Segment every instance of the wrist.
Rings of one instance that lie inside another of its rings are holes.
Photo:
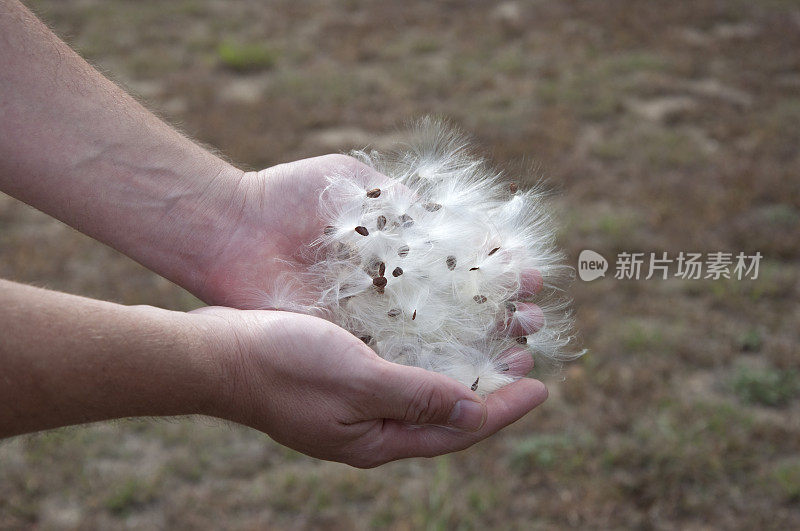
[[[141,259],[134,257],[152,270],[183,287],[207,302],[214,302],[214,296],[208,292],[207,280],[209,272],[224,253],[229,241],[229,237],[237,225],[236,213],[241,211],[241,195],[238,191],[244,177],[244,172],[220,160],[219,167],[202,170],[198,177],[185,180],[179,190],[171,192],[165,200],[157,234],[143,241],[141,247]]]
[[[254,406],[249,401],[247,377],[253,373],[247,365],[250,358],[247,346],[253,343],[255,331],[261,336],[270,336],[263,330],[264,322],[256,319],[248,312],[222,307],[207,307],[187,313],[173,312],[184,339],[184,361],[198,386],[192,393],[195,401],[192,405],[195,413],[245,423]]]
[[[207,307],[184,315],[191,321],[190,326],[196,332],[201,344],[199,357],[206,368],[203,372],[210,375],[204,393],[205,400],[200,413],[255,427],[269,432],[263,403],[281,403],[269,394],[275,391],[275,374],[280,372],[280,359],[285,360],[281,348],[289,342],[288,331],[296,314],[276,311],[251,311],[220,307]]]

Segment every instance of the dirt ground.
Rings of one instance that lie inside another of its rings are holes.
[[[526,182],[545,175],[560,192],[561,241],[574,265],[581,249],[592,249],[612,260],[619,252],[760,252],[763,256],[757,280],[616,280],[613,276],[573,285],[579,328],[588,355],[546,380],[552,395],[543,406],[496,436],[464,452],[430,460],[408,460],[367,471],[316,461],[277,445],[258,432],[208,419],[130,420],[54,431],[0,442],[0,528],[150,529],[165,528],[489,529],[616,528],[665,529],[800,529],[800,132],[800,3],[794,0],[604,1],[546,0],[519,2],[220,1],[37,0],[26,3],[87,59],[186,132],[248,169],[355,147],[391,145],[403,120],[430,113],[446,116],[467,130],[499,165]],[[0,277],[109,300],[187,310],[201,305],[195,298],[115,252],[5,196],[0,196]]]

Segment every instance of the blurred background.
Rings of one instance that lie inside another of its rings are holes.
[[[800,78],[800,3],[794,0],[594,1],[444,2],[143,0],[41,0],[25,2],[87,59],[173,124],[247,169],[363,146],[390,147],[407,119],[430,113],[446,116],[472,134],[485,153],[513,176],[520,166],[536,168],[515,180],[532,182],[544,175],[560,193],[557,204],[563,224],[560,240],[574,266],[581,249],[597,250],[613,263],[605,279],[574,284],[578,325],[588,355],[546,379],[552,395],[543,406],[496,436],[464,452],[429,460],[410,460],[367,471],[316,461],[277,445],[256,431],[207,419],[131,420],[56,431],[0,442],[0,528],[252,528],[529,529],[533,528],[784,529],[800,527]],[[200,301],[110,249],[5,196],[0,196],[0,277],[117,302],[189,311]],[[620,252],[762,252],[758,280],[614,280],[613,259]]]

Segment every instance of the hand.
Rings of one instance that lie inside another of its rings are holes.
[[[327,155],[275,166],[258,172],[241,173],[237,179],[228,179],[220,185],[228,189],[213,188],[202,202],[206,204],[225,201],[225,206],[217,205],[211,207],[214,211],[223,212],[222,217],[212,233],[197,236],[206,252],[199,259],[204,262],[197,268],[201,273],[193,284],[184,286],[208,303],[247,309],[287,309],[275,303],[275,292],[284,288],[293,271],[310,266],[307,251],[322,232],[324,225],[318,211],[320,192],[327,186],[326,178],[332,171],[345,170],[376,173],[373,169],[348,156],[340,155]],[[313,298],[318,291],[311,287],[293,295],[303,299]]]
[[[15,360],[18,377],[9,377],[3,411],[14,417],[6,433],[18,433],[60,425],[134,415],[170,415],[206,411],[265,430],[281,442],[314,455],[368,466],[409,455],[433,455],[463,448],[509,424],[543,401],[547,391],[539,381],[521,380],[486,399],[486,422],[478,431],[466,433],[432,426],[410,430],[403,422],[447,424],[459,399],[481,400],[463,386],[443,376],[385,362],[348,333],[330,323],[297,314],[216,310],[180,316],[201,327],[204,345],[215,346],[205,360],[180,355],[174,347],[185,331],[171,329],[160,311],[122,308],[68,297],[70,305],[39,304],[9,329],[32,329],[3,338],[26,342],[5,352],[26,354]],[[309,265],[303,253],[324,228],[316,207],[329,170],[348,166],[355,171],[375,171],[346,156],[331,155],[278,166],[256,173],[242,173],[174,131],[84,62],[18,2],[9,3],[10,16],[0,17],[0,33],[19,45],[0,49],[0,80],[5,88],[0,129],[16,131],[14,135],[0,135],[0,189],[122,252],[211,303],[246,308],[268,308],[285,273]],[[55,69],[67,91],[48,83]],[[31,364],[32,343],[39,358],[47,361]],[[44,329],[35,317],[50,316]],[[216,399],[218,386],[224,386],[223,398]],[[5,305],[13,317],[19,308]],[[108,333],[96,333],[103,321]],[[74,312],[75,307],[85,308],[91,313]],[[193,344],[186,354],[200,350]]]
[[[325,224],[318,210],[320,194],[327,185],[326,177],[336,171],[366,174],[378,182],[389,179],[372,168],[349,156],[332,154],[279,165],[257,172],[243,173],[220,184],[228,189],[210,188],[215,197],[206,197],[201,202],[208,204],[225,200],[225,207],[218,205],[210,209],[224,213],[215,231],[202,237],[195,245],[205,250],[201,266],[192,268],[202,272],[192,284],[184,286],[208,303],[244,309],[293,309],[293,302],[313,302],[320,291],[318,286],[303,286],[299,280],[293,281],[293,272],[305,270],[313,262],[308,251],[323,232]],[[516,318],[500,325],[501,330],[507,327],[512,337],[533,333],[543,325],[543,316],[540,308],[533,303],[516,303]],[[542,288],[542,276],[537,270],[523,272],[520,299],[529,298]]]
[[[455,380],[419,368],[396,365],[383,360],[357,338],[329,322],[312,316],[274,311],[243,311],[211,306],[188,314],[209,350],[207,356],[220,361],[223,372],[218,379],[226,384],[212,411],[205,412],[259,429],[280,443],[311,456],[366,468],[405,457],[434,456],[466,448],[513,422],[544,401],[548,395],[545,386],[536,380],[522,379],[489,396],[485,401]],[[530,370],[529,366],[518,368],[520,376]]]

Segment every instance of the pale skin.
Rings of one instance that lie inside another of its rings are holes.
[[[282,273],[306,265],[301,254],[324,228],[315,208],[327,173],[343,166],[366,173],[375,171],[344,155],[329,155],[280,165],[258,172],[241,171],[170,128],[86,63],[17,1],[0,0],[0,189],[124,253],[215,306],[184,314],[147,306],[129,307],[0,281],[0,438],[68,425],[132,416],[209,415],[252,426],[283,444],[315,457],[366,468],[404,457],[433,456],[466,448],[517,420],[547,399],[546,387],[539,381],[524,378],[483,399],[461,384],[442,375],[386,362],[350,333],[320,318],[282,311],[262,310],[254,294],[269,293]],[[523,272],[528,295],[542,285],[539,274]],[[519,303],[518,311],[540,313],[536,305]],[[522,375],[530,366],[516,368]]]

